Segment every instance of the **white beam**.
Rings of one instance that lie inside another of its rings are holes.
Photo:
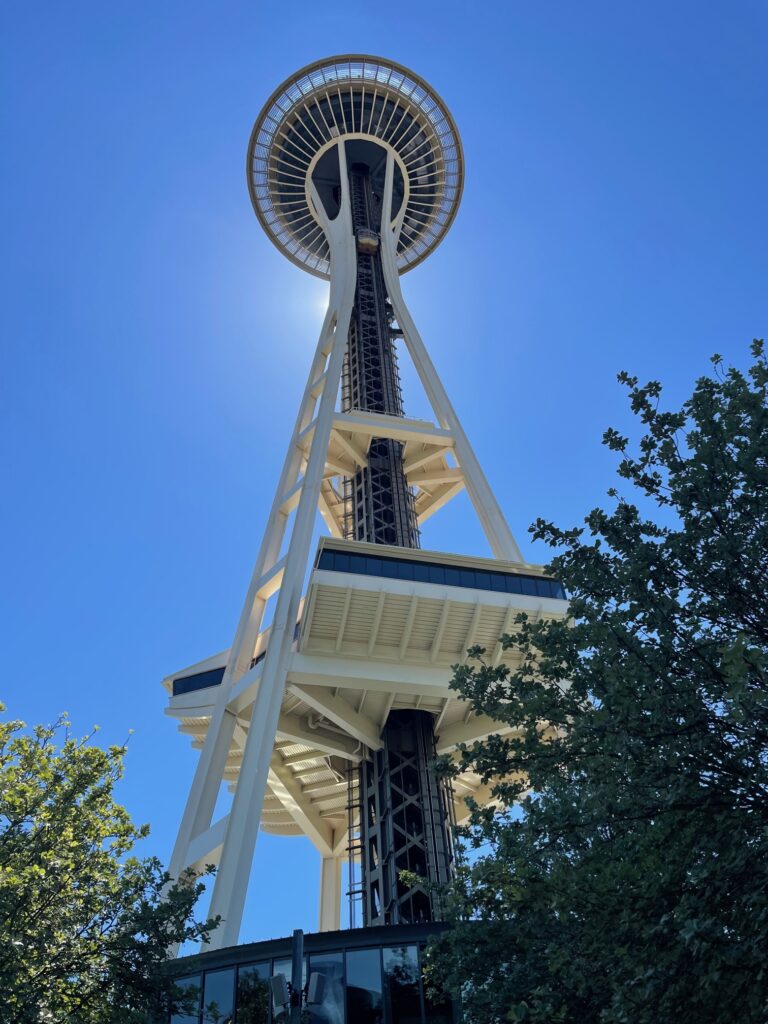
[[[331,534],[337,538],[342,538],[343,534],[342,528],[333,506],[328,499],[327,491],[330,484],[326,481],[324,481],[318,496],[318,508]]]
[[[303,784],[301,788],[303,793],[309,794],[347,787],[346,781],[332,780],[325,780],[318,782]]]
[[[338,444],[346,453],[351,460],[360,468],[366,467],[368,462],[367,455],[367,451],[361,446],[356,444],[339,431],[334,429],[331,434],[332,441]]]
[[[327,823],[323,821],[308,799],[303,796],[300,786],[293,777],[291,771],[281,764],[279,755],[274,755],[269,773],[269,784],[272,791],[303,832],[319,850],[324,857],[332,856],[332,831]]]
[[[448,618],[451,608],[451,601],[445,600],[442,608],[440,617],[436,631],[434,635],[432,646],[430,652],[430,661],[434,662],[438,656],[440,647],[444,634]]]
[[[436,699],[454,697],[456,693],[449,688],[450,670],[425,663],[417,665],[405,664],[397,660],[374,661],[363,658],[356,659],[330,654],[306,654],[294,652],[290,661],[288,679],[289,685],[338,687],[342,689],[367,690],[380,693],[388,693],[394,690],[411,695],[423,694]]]
[[[264,668],[265,660],[262,660],[251,668],[232,686],[227,703],[228,709],[236,714],[241,714],[255,700]]]
[[[341,890],[341,858],[336,856],[322,858],[320,893],[319,924],[319,932],[337,931],[340,926]]]
[[[427,487],[440,485],[461,483],[463,485],[464,476],[461,470],[457,468],[450,468],[448,469],[441,468],[426,470],[422,473],[411,473],[408,477],[408,483],[413,486],[418,486],[426,489]]]
[[[473,646],[482,608],[482,605],[479,600],[476,603],[469,628],[466,634],[462,650],[463,652],[461,662],[463,665],[467,660],[467,651]]]
[[[466,803],[465,797],[471,797],[480,807],[491,806],[499,806],[502,802],[492,794],[492,786],[487,784],[482,784],[472,791],[462,795],[459,799],[455,801],[455,809],[457,824],[462,824],[467,821],[470,815],[470,811]]]
[[[451,432],[437,427],[428,421],[417,420],[379,413],[355,411],[347,413],[337,413],[334,422],[334,430],[345,431],[361,438],[388,438],[406,443],[410,441],[418,441],[436,445],[447,449],[454,447],[454,440]]]
[[[277,726],[277,737],[284,739],[289,739],[296,743],[312,747],[324,753],[338,756],[357,763],[362,759],[362,754],[356,749],[358,745],[342,737],[325,732],[321,729],[310,729],[297,715],[281,714]]]
[[[419,511],[418,518],[420,524],[427,520],[463,490],[465,486],[464,480],[462,480],[438,494],[434,499],[430,499],[429,503],[423,509]]]
[[[286,766],[290,766],[302,763],[306,763],[311,761],[324,760],[324,755],[317,751],[311,751],[313,752],[296,754],[283,757],[283,762]],[[291,746],[289,742],[286,746]]]
[[[323,688],[311,686],[302,686],[290,683],[289,688],[291,692],[353,737],[371,749],[380,749],[383,745],[376,725],[370,718],[358,712],[342,697],[335,697],[330,691]]]
[[[346,587],[345,592],[344,603],[337,633],[335,645],[336,651],[340,650],[342,643],[350,606],[352,594],[352,587]]]
[[[399,647],[399,655],[401,659],[404,657],[409,643],[416,615],[418,604],[418,596],[414,593],[412,595]]]
[[[512,727],[489,717],[482,715],[473,717],[468,723],[461,722],[443,729],[437,740],[436,748],[438,755],[447,752],[461,743],[471,744],[476,741],[485,739],[490,735],[507,735],[514,731]]]
[[[504,650],[501,640],[501,636],[508,633],[512,627],[515,615],[520,610],[511,605],[507,610],[505,616],[500,637],[498,639],[492,657],[492,664],[495,668],[499,664],[502,658]]]
[[[420,442],[412,441],[406,445],[403,469],[407,477],[414,472],[437,458],[443,458],[446,450],[443,445],[418,443]]]
[[[283,578],[285,567],[285,559],[280,559],[267,571],[262,576],[257,585],[257,596],[264,601],[268,600],[279,588]]]
[[[190,866],[199,871],[207,864],[217,864],[219,859],[228,821],[228,813],[218,820],[206,830],[191,841],[189,845],[187,857]]]
[[[379,594],[377,605],[374,615],[373,621],[371,625],[368,643],[368,655],[370,656],[373,652],[377,639],[385,604],[386,597],[386,593],[383,589]]]

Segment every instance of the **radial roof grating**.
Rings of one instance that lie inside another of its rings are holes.
[[[249,144],[247,166],[248,186],[254,208],[268,236],[288,258],[314,275],[327,278],[330,272],[328,243],[310,208],[306,190],[307,174],[315,156],[337,138],[364,136],[388,144],[398,154],[408,178],[407,205],[397,251],[397,264],[401,274],[423,260],[441,241],[455,217],[463,186],[463,157],[459,135],[450,113],[434,90],[413,72],[376,56],[347,55],[322,60],[300,70],[280,86],[267,101],[254,126]]]

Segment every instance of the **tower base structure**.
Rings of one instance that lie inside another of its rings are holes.
[[[446,927],[437,923],[426,925],[388,926],[319,933],[304,936],[303,981],[306,989],[313,974],[324,979],[317,990],[317,1002],[305,1006],[302,1021],[321,1024],[458,1024],[461,1009],[453,999],[430,997],[423,974],[425,948],[429,939]],[[291,937],[261,942],[249,943],[177,959],[172,968],[181,985],[196,1002],[191,1013],[172,1015],[169,1024],[228,1023],[234,1019],[239,1024],[292,1024],[287,1009],[276,1003],[270,987],[270,979],[281,974],[290,981],[292,948]]]
[[[408,70],[376,58],[352,56],[319,62],[299,72],[272,94],[254,128],[248,155],[249,187],[255,210],[269,236],[293,262],[330,281],[329,301],[232,647],[166,676],[167,712],[201,752],[168,869],[172,877],[211,863],[217,866],[209,913],[222,918],[207,953],[178,961],[177,971],[200,996],[199,1013],[176,1023],[211,1019],[203,1008],[214,1002],[223,1021],[236,1010],[238,1024],[289,1020],[264,987],[272,974],[289,974],[290,940],[237,946],[258,832],[307,837],[320,854],[319,934],[307,937],[308,971],[322,975],[325,997],[310,1019],[348,1024],[451,1024],[452,1005],[429,1003],[421,981],[421,947],[440,925],[439,890],[453,871],[452,824],[468,818],[467,796],[483,806],[493,803],[493,786],[467,771],[446,788],[432,772],[433,759],[507,728],[469,708],[450,687],[451,668],[479,644],[494,664],[515,662],[500,640],[523,611],[532,620],[566,615],[564,589],[538,565],[526,564],[404,301],[399,276],[426,258],[453,221],[461,193],[463,157],[456,127],[436,92]],[[420,549],[424,523],[465,490],[492,552],[491,558]],[[395,345],[410,359],[432,412],[427,420],[404,416]],[[318,511],[329,533],[312,549]],[[344,898],[349,898],[350,930],[339,932]],[[230,809],[215,819],[222,791],[231,793]]]

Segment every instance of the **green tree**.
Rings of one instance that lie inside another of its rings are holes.
[[[453,685],[475,708],[514,729],[461,752],[461,767],[476,770],[511,811],[475,807],[467,837],[477,853],[461,872],[451,895],[455,928],[431,950],[431,974],[462,994],[469,1024],[507,1021],[656,1024],[663,1022],[764,1024],[768,1015],[768,374],[762,343],[755,341],[750,371],[724,368],[719,356],[677,413],[660,410],[661,385],[619,375],[642,426],[639,445],[609,429],[603,442],[619,455],[618,473],[630,495],[611,490],[612,508],[591,511],[583,529],[562,530],[538,520],[530,532],[558,551],[549,568],[565,585],[570,598],[570,621],[533,621],[522,614],[504,644],[520,656],[511,669],[489,666],[478,648],[468,666],[456,667]]]
[[[196,922],[192,913],[203,883],[193,874],[172,885],[157,859],[129,856],[135,843],[149,834],[147,826],[134,827],[127,812],[113,798],[114,786],[123,773],[124,745],[103,750],[88,738],[72,737],[65,717],[54,725],[26,730],[22,721],[0,722],[0,1021],[4,1024],[64,1024],[132,1024],[162,1018],[173,998],[182,997],[164,967],[170,943],[206,938],[215,921]]]

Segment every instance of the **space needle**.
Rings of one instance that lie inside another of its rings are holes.
[[[449,687],[452,665],[465,660],[467,649],[480,643],[495,663],[516,657],[498,642],[522,610],[533,618],[565,615],[563,588],[540,568],[525,561],[403,299],[400,277],[426,259],[445,237],[457,213],[464,181],[464,158],[456,125],[438,93],[419,76],[391,61],[364,55],[345,55],[315,62],[292,75],[267,100],[253,127],[247,154],[247,183],[254,210],[269,239],[298,267],[330,281],[329,302],[290,438],[280,439],[280,425],[270,424],[261,445],[287,441],[286,454],[239,622],[229,648],[166,677],[168,712],[200,752],[169,869],[172,875],[210,863],[218,865],[209,910],[223,921],[211,937],[214,950],[236,945],[253,864],[255,886],[275,883],[258,875],[258,831],[309,838],[320,854],[319,932],[340,934],[342,903],[346,901],[351,921],[384,942],[388,928],[427,929],[442,916],[438,889],[452,877],[452,825],[468,816],[466,797],[487,804],[492,786],[468,772],[448,787],[433,774],[433,759],[502,729],[497,722],[476,714]],[[491,558],[422,549],[422,525],[465,489],[487,540]],[[397,355],[411,360],[432,411],[430,420],[407,418],[400,385]],[[231,794],[231,807],[215,820],[223,785]],[[313,546],[318,512],[327,533]]]

